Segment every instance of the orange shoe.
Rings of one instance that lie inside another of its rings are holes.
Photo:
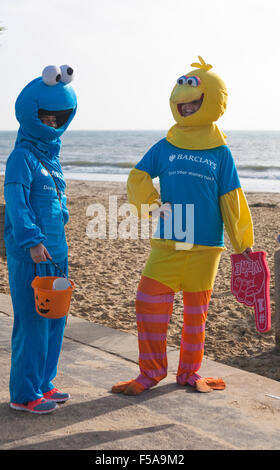
[[[202,378],[198,379],[195,383],[196,390],[203,393],[207,393],[212,391],[213,390],[223,390],[227,387],[225,383],[221,378],[217,378],[207,377],[206,378]]]
[[[137,395],[141,393],[145,390],[145,387],[141,384],[139,383],[135,380],[131,380],[129,381],[123,382],[119,382],[112,387],[112,392],[115,393],[123,393],[127,395]]]

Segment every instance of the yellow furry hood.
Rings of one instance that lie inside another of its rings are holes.
[[[226,108],[228,96],[226,86],[222,79],[212,71],[212,65],[208,64],[199,56],[200,63],[192,63],[191,66],[197,68],[183,76],[179,77],[170,97],[170,105],[173,116],[177,124],[170,129],[167,135],[167,140],[176,146],[183,148],[198,149],[212,148],[226,144],[225,135],[220,131],[215,123],[223,114]],[[184,116],[181,109],[183,104],[197,102],[201,105],[198,110],[189,115]]]

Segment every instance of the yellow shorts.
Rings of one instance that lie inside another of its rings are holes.
[[[224,251],[225,247],[214,247],[195,245],[189,250],[181,249],[176,249],[176,242],[171,240],[159,239],[152,239],[151,244],[152,250],[144,268],[143,275],[158,281],[169,287],[176,292],[182,291],[187,292],[198,292],[213,289],[216,276],[222,251]]]

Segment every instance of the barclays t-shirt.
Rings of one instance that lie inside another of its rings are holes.
[[[165,222],[161,217],[154,237],[171,239],[177,241],[209,246],[224,246],[223,224],[219,202],[220,197],[233,190],[241,187],[235,163],[229,147],[225,145],[213,149],[201,150],[189,150],[178,148],[171,144],[164,138],[155,144],[135,167],[139,170],[145,171],[153,178],[159,177],[161,198],[163,203],[168,202],[172,203],[172,215]]]

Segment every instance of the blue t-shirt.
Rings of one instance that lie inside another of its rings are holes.
[[[213,149],[203,150],[189,150],[178,148],[171,144],[164,138],[155,144],[135,167],[146,172],[153,178],[159,177],[162,203],[168,202],[172,203],[172,216],[165,221],[160,218],[155,237],[171,239],[177,241],[209,246],[224,246],[223,223],[219,203],[219,197],[241,186],[235,164],[229,147],[224,145]]]
[[[6,203],[4,236],[7,253],[31,263],[29,248],[39,243],[43,243],[52,257],[54,262],[61,262],[67,255],[68,249],[65,234],[64,225],[68,220],[68,211],[66,205],[66,196],[60,191],[61,206],[53,178],[63,178],[63,174],[56,174],[52,177],[32,152],[18,146],[11,154],[7,160],[4,187],[4,194]]]

